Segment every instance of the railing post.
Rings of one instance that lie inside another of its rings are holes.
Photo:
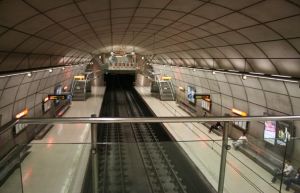
[[[91,149],[92,165],[92,187],[93,193],[97,193],[98,191],[98,164],[97,147],[97,124],[95,123],[91,123],[91,141],[92,145]],[[93,118],[97,117],[96,114],[92,114],[91,117]]]
[[[227,151],[230,149],[230,146],[228,146],[228,134],[229,122],[224,122],[223,136],[222,139],[222,145],[221,160],[220,165],[219,180],[218,189],[218,193],[223,193],[224,185],[225,176],[226,162]]]

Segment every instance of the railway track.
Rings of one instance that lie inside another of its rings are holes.
[[[160,124],[145,124],[125,123],[121,124],[99,124],[98,140],[100,143],[98,147],[99,167],[99,193],[178,193],[199,192],[198,189],[186,187],[188,179],[183,179],[177,169],[178,164],[173,164],[174,157],[170,158],[170,149],[166,148],[166,143],[173,143],[165,132],[161,132],[162,128],[158,128]],[[107,87],[102,105],[100,117],[138,117],[151,116],[145,109],[131,87],[122,87],[119,81],[111,81]]]

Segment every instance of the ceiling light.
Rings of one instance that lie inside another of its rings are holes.
[[[287,78],[293,78],[291,76],[281,75],[270,75],[274,77]]]
[[[143,55],[142,58],[143,61],[145,59]]]
[[[194,67],[193,71],[195,72],[196,70]]]
[[[113,50],[112,52],[109,53],[113,56],[114,54]]]
[[[215,76],[216,72],[217,71],[212,71],[212,75],[213,73]]]
[[[65,70],[65,67],[62,67],[62,70]]]
[[[31,77],[32,75],[32,73],[30,72],[26,74],[28,75],[26,76]]]
[[[54,71],[51,69],[48,70],[50,73]]]
[[[131,52],[132,55],[136,55],[135,54],[134,50],[133,52]]]
[[[247,79],[247,76],[246,75],[242,75],[242,79],[245,80]]]

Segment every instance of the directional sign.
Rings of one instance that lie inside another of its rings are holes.
[[[48,95],[48,98],[51,100],[67,100],[68,99],[68,95]]]

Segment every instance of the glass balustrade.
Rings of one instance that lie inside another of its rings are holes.
[[[300,145],[299,139],[292,136],[275,134],[275,138],[264,138],[260,139],[252,138],[247,133],[248,139],[238,140],[240,136],[232,134],[232,123],[220,123],[224,126],[220,132],[216,131],[210,132],[205,124],[187,121],[179,123],[167,122],[163,123],[167,133],[173,137],[166,139],[152,129],[143,129],[139,127],[139,123],[129,123],[105,124],[110,126],[98,128],[97,124],[81,123],[73,123],[69,125],[67,121],[62,124],[54,124],[50,132],[40,139],[34,139],[29,143],[25,143],[16,136],[13,146],[14,150],[2,156],[1,163],[1,170],[0,193],[13,192],[19,193],[76,192],[159,192],[224,192],[228,193],[253,192],[291,192],[299,189],[300,185],[296,184],[294,178],[300,165],[300,160],[295,153]],[[282,173],[287,162],[293,166],[293,171],[288,175]],[[229,138],[224,141],[224,136]]]

